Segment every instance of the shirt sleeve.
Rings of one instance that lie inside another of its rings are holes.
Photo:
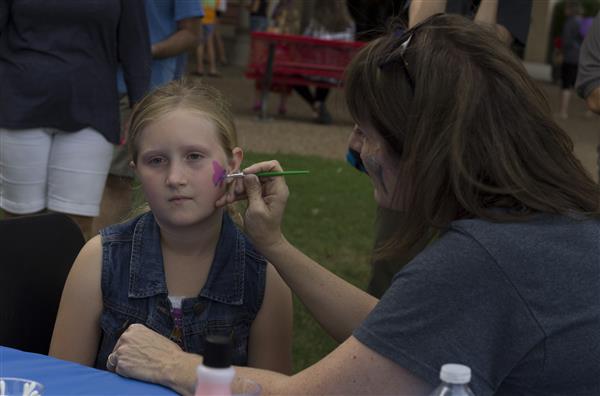
[[[121,12],[118,30],[118,52],[119,62],[122,66],[124,78],[127,88],[130,103],[134,103],[140,100],[146,93],[149,87],[151,75],[151,51],[146,14],[143,0],[121,0]]]
[[[408,370],[433,386],[439,385],[439,370],[444,363],[458,363],[468,365],[472,370],[471,388],[477,396],[492,395],[516,364],[543,338],[543,334],[518,294],[507,280],[493,258],[473,238],[458,232],[450,231],[419,255],[395,276],[391,286],[365,321],[353,334],[364,345]]]
[[[201,4],[201,1],[197,0],[175,0],[175,20],[178,21],[189,18],[195,18],[202,17],[204,14]]]
[[[589,96],[594,89],[600,86],[600,12],[594,19],[593,23],[589,31],[582,44],[579,59],[579,65],[575,89],[579,96],[585,99]]]

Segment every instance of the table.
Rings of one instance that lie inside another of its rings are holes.
[[[177,394],[166,387],[158,385],[126,378],[110,372],[89,367],[39,354],[25,352],[15,349],[0,346],[0,377],[19,377],[31,379],[42,383],[45,387],[43,396],[84,395],[142,395],[151,396],[168,395],[172,396]]]

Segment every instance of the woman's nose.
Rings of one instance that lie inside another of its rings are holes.
[[[357,127],[354,127],[350,135],[348,140],[348,144],[349,148],[358,152],[360,152],[362,148],[363,141],[360,134],[357,133]]]

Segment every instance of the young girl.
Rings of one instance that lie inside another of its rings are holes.
[[[231,335],[233,342],[233,364],[272,369],[286,374],[291,371],[292,302],[290,292],[272,266],[267,263],[233,222],[227,211],[215,208],[215,202],[226,190],[225,174],[238,169],[244,153],[236,144],[235,128],[229,108],[220,94],[210,88],[183,81],[175,81],[154,91],[144,98],[132,113],[128,143],[134,169],[151,210],[125,223],[108,227],[86,244],[75,261],[64,288],[50,348],[50,355],[90,366],[113,369],[117,362],[112,352],[120,336],[130,325],[139,323],[167,337],[184,351],[203,353],[205,336],[209,334]]]

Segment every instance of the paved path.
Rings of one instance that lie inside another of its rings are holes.
[[[253,82],[244,78],[242,69],[238,67],[222,68],[223,78],[204,78],[205,82],[218,88],[227,95],[232,104],[236,119],[240,144],[245,150],[269,153],[281,152],[314,155],[327,158],[344,159],[346,148],[346,141],[353,124],[345,106],[342,91],[338,89],[333,91],[328,101],[334,120],[334,124],[325,126],[312,123],[310,109],[296,94],[292,95],[288,103],[288,112],[285,117],[277,116],[278,94],[269,94],[269,109],[274,118],[267,121],[259,121],[251,109],[253,102],[254,86]],[[589,172],[596,177],[596,147],[600,133],[600,116],[586,117],[585,103],[573,94],[570,107],[570,118],[566,120],[557,119],[558,123],[568,132],[575,144],[575,153]],[[559,95],[559,88],[549,83],[539,82],[540,86],[544,89],[555,111],[558,107]]]

